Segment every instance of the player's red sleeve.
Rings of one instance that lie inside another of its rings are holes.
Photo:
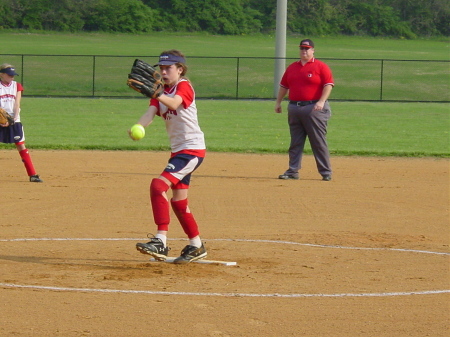
[[[159,102],[157,99],[152,98],[151,100],[150,98],[149,106],[153,106],[156,107],[157,110],[156,115],[159,116],[160,116],[159,107],[160,107]]]
[[[187,81],[183,81],[178,84],[176,93],[175,94],[181,97],[183,106],[185,109],[191,105],[194,99],[195,94],[191,84]]]
[[[24,89],[22,85],[20,84],[22,83],[17,82],[17,91],[19,92],[20,91],[24,91]]]
[[[159,109],[159,101],[156,99],[152,98],[151,100],[150,98],[149,106],[154,106]]]
[[[334,86],[334,81],[333,77],[332,72],[328,65],[324,63],[322,63],[321,75],[322,77],[322,82],[324,86],[326,85],[330,85]]]
[[[181,97],[183,106],[185,108],[189,107],[192,103],[195,97],[195,94],[191,84],[187,81],[182,81],[184,82],[180,82],[177,86],[177,90],[175,94]],[[149,106],[155,106],[157,109],[159,114],[159,107],[160,102],[156,99],[151,98],[153,99],[150,99]]]
[[[292,66],[289,66],[284,73],[280,81],[280,86],[285,87],[283,88],[289,89],[288,74],[291,67]]]

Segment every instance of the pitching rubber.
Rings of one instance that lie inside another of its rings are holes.
[[[191,263],[195,263],[212,264],[216,264],[228,266],[233,266],[237,265],[237,262],[224,261],[212,260],[202,259],[198,259],[200,260],[196,260],[189,262]],[[167,257],[165,261],[159,261],[153,258],[150,259],[151,262],[160,262],[173,263],[173,261],[177,258],[173,257]]]

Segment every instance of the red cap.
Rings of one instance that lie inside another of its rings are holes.
[[[314,44],[312,40],[308,39],[305,39],[300,42],[300,47],[313,48],[314,48]]]

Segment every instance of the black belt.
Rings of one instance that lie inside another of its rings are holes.
[[[300,106],[304,106],[317,103],[319,101],[317,100],[312,100],[310,101],[289,101],[289,103],[295,105]]]

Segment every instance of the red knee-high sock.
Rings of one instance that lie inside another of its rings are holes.
[[[176,201],[171,200],[172,208],[188,238],[193,238],[199,235],[198,225],[192,213],[187,212],[188,204],[188,199]]]
[[[27,172],[28,176],[32,176],[37,174],[36,173],[34,166],[32,162],[31,157],[28,151],[28,149],[25,149],[19,152]]]
[[[165,195],[169,187],[164,181],[158,178],[156,178],[151,181],[150,188],[150,199],[152,207],[154,220],[156,225],[158,226],[158,230],[164,231],[168,231],[170,220],[170,214],[169,203]]]

